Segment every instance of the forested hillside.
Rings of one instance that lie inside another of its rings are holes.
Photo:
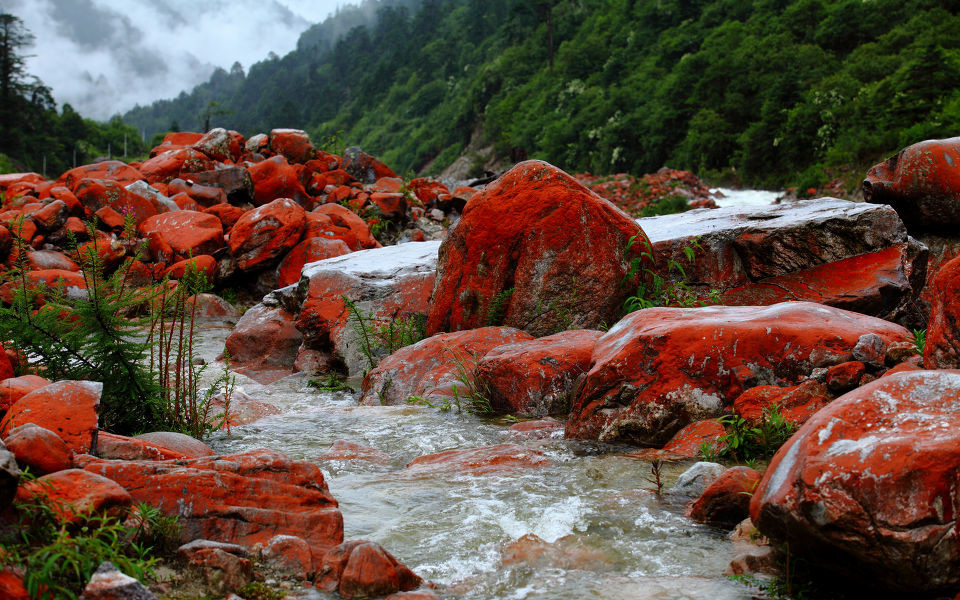
[[[220,71],[191,94],[128,112],[123,120],[149,132],[164,131],[173,123],[185,129],[201,128],[205,120],[249,134],[275,127],[304,127],[318,141],[336,133],[402,170],[437,172],[460,155],[477,129],[502,154],[514,147],[570,170],[649,172],[666,164],[707,174],[735,176],[741,183],[753,185],[813,184],[826,178],[824,167],[860,167],[919,139],[955,135],[960,129],[959,3],[918,0],[656,0],[424,0],[418,10],[399,5],[381,7],[372,26],[354,28],[332,45],[328,35],[313,44],[307,33],[295,52],[253,65],[249,70]]]

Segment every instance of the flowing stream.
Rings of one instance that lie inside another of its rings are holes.
[[[720,192],[724,196],[713,198],[719,207],[738,206],[757,206],[773,204],[776,199],[783,194],[780,192],[762,190],[744,189],[710,188],[712,193]]]
[[[233,453],[261,447],[277,450],[295,458],[319,463],[334,497],[339,501],[345,524],[345,539],[368,539],[379,543],[421,576],[438,584],[441,598],[484,599],[750,599],[748,589],[721,576],[734,553],[725,532],[692,523],[682,516],[683,502],[649,492],[649,464],[616,454],[628,449],[564,440],[560,431],[548,439],[522,440],[509,430],[509,423],[417,406],[387,407],[358,406],[354,393],[317,391],[307,385],[307,376],[293,375],[267,386],[238,375],[238,388],[255,399],[278,406],[282,413],[214,436],[210,444],[219,453]],[[512,442],[543,453],[550,464],[478,475],[452,470],[429,473],[406,471],[406,464],[419,456],[449,450],[481,447]],[[390,455],[384,462],[323,460],[320,456],[338,439],[370,446]],[[209,362],[219,353],[230,328],[205,327],[200,351]],[[531,532],[547,543],[524,551],[510,545]],[[688,465],[669,465],[666,471],[667,488]]]

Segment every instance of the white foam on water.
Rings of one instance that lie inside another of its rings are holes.
[[[710,188],[711,193],[720,192],[724,197],[714,197],[714,200],[719,207],[738,206],[760,206],[773,204],[776,199],[783,194],[778,192],[762,190],[744,189]]]

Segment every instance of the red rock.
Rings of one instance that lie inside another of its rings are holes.
[[[203,457],[214,456],[215,454],[211,448],[202,442],[185,434],[174,432],[151,432],[135,436],[133,439],[151,444],[155,444],[167,450],[171,450],[188,458],[199,458]]]
[[[396,592],[417,589],[423,580],[395,558],[378,544],[363,540],[357,540],[344,543],[328,551],[324,556],[314,585],[322,592],[337,592],[344,599],[376,597]]]
[[[132,577],[125,575],[112,562],[104,561],[94,573],[80,596],[79,600],[158,600],[147,587]]]
[[[139,231],[144,237],[159,236],[173,251],[178,256],[211,254],[225,246],[222,225],[216,216],[199,212],[183,210],[159,215],[146,219],[139,227]]]
[[[12,245],[13,237],[9,229],[2,225],[0,225],[0,261],[6,258]]]
[[[26,375],[18,377],[13,377],[14,371],[9,358],[4,354],[0,354],[0,413],[6,412],[18,400],[28,393],[50,384],[50,380],[34,375]]]
[[[399,177],[384,177],[377,180],[372,189],[374,192],[395,193],[401,193],[405,187],[405,183],[403,179]]]
[[[589,370],[594,345],[602,332],[590,330],[566,331],[542,338],[496,347],[489,351],[477,362],[477,378],[489,393],[489,397],[493,411],[534,416],[565,414],[569,411],[569,395],[577,378]]]
[[[283,156],[292,163],[305,163],[315,158],[317,154],[316,150],[313,146],[308,135],[303,130],[289,129],[275,129],[270,132],[270,149],[276,154]]]
[[[70,449],[77,453],[95,453],[99,403],[103,386],[101,382],[83,381],[59,381],[33,391],[20,398],[8,411],[0,427],[0,433],[4,433],[18,426],[31,423],[52,431],[61,437]]]
[[[281,262],[277,270],[277,287],[283,287],[298,282],[301,277],[301,270],[305,264],[351,253],[351,250],[343,240],[320,237],[315,237],[303,240],[288,253]]]
[[[719,440],[727,431],[717,419],[706,419],[700,421],[696,421],[684,427],[663,447],[663,451],[682,458],[699,458],[702,454],[701,450],[705,443],[712,451],[718,452],[727,446]]]
[[[120,485],[110,479],[94,473],[80,469],[66,469],[39,478],[21,485],[17,492],[17,497],[24,502],[37,495],[51,500],[50,505],[54,512],[62,519],[70,521],[81,515],[89,513],[101,513],[122,517],[132,506],[134,501],[130,494]]]
[[[596,342],[592,366],[580,390],[565,431],[568,437],[628,442],[644,446],[659,446],[690,421],[716,417],[747,389],[761,385],[790,386],[806,379],[813,369],[851,361],[853,349],[863,334],[875,333],[888,342],[908,340],[912,337],[905,328],[879,319],[811,303],[785,303],[767,307],[652,308],[629,314]]]
[[[636,283],[620,285],[628,271],[631,256],[639,256],[640,243],[634,244],[629,257],[626,250],[629,238],[647,239],[635,221],[610,203],[592,193],[557,168],[537,160],[520,163],[474,198],[441,247],[437,281],[427,325],[428,334],[478,327],[488,319],[491,304],[513,289],[506,304],[502,323],[541,336],[571,327],[592,328],[618,320],[624,299],[636,290]]]
[[[609,569],[614,558],[603,550],[592,547],[574,535],[563,536],[550,544],[534,534],[528,533],[515,540],[504,545],[501,551],[501,562],[505,565],[523,565],[537,570],[548,569],[602,571]]]
[[[788,542],[793,555],[808,561],[813,568],[839,572],[849,583],[911,594],[943,593],[960,587],[960,536],[956,520],[960,505],[956,491],[960,485],[960,430],[955,426],[960,412],[960,370],[899,373],[858,388],[839,398],[813,416],[775,455],[753,495],[750,508],[753,523],[776,544]]]
[[[212,170],[214,165],[210,159],[202,153],[191,148],[183,148],[162,153],[140,164],[140,171],[148,183],[167,183],[176,178],[183,178],[185,174]]]
[[[960,299],[960,257],[956,257],[942,266],[933,282],[931,311],[927,329],[923,360],[926,368],[960,368]]]
[[[29,270],[35,271],[55,269],[56,270],[75,271],[79,271],[80,267],[66,255],[60,252],[48,250],[30,251],[26,253],[26,264]]]
[[[279,453],[266,450],[255,450],[240,454],[173,461],[106,461],[89,458],[84,468],[112,479],[128,490],[136,502],[148,502],[167,514],[177,514],[181,525],[180,540],[208,539],[246,545],[266,542],[277,534],[297,535],[321,552],[343,542],[343,524],[337,503],[330,495],[322,473],[316,465],[303,461],[294,461]]]
[[[164,274],[175,280],[183,279],[188,267],[192,269],[195,273],[205,275],[208,282],[213,283],[216,277],[217,267],[216,259],[209,255],[204,254],[179,261],[167,268]]]
[[[29,243],[37,233],[38,229],[35,223],[31,220],[22,218],[22,213],[19,211],[8,211],[0,214],[0,221],[9,232],[24,242]]]
[[[57,182],[76,194],[76,189],[80,182],[85,179],[108,180],[115,181],[122,187],[143,179],[143,174],[138,170],[120,161],[106,161],[78,167],[67,171],[57,179]]]
[[[450,400],[456,392],[462,397],[468,393],[468,384],[461,380],[464,376],[472,382],[477,361],[492,349],[498,346],[533,339],[528,333],[509,327],[485,327],[473,330],[437,335],[400,349],[380,362],[363,380],[360,403],[371,405],[403,405],[408,398],[415,396],[428,400]]]
[[[18,574],[13,571],[11,567],[5,567],[0,570],[0,596],[6,600],[31,600],[24,583],[22,574]]]
[[[75,254],[76,262],[83,268],[89,269],[96,257],[105,273],[109,274],[122,262],[126,255],[126,249],[120,242],[111,236],[99,231],[89,241],[79,245]]]
[[[238,207],[227,204],[219,204],[203,209],[203,212],[216,216],[221,222],[224,233],[228,233],[239,219],[241,218],[246,211]]]
[[[425,178],[417,178],[410,181],[408,186],[417,198],[425,205],[435,204],[438,197],[442,194],[449,194],[448,188],[441,182]]]
[[[31,220],[43,231],[52,231],[61,228],[69,216],[70,210],[66,202],[59,200],[55,200],[44,205],[38,209],[28,213]]]
[[[13,429],[2,441],[7,449],[15,455],[19,464],[28,466],[34,475],[44,475],[71,468],[73,464],[73,454],[64,441],[54,432],[31,424]]]
[[[915,359],[901,363],[887,370],[880,378],[884,378],[898,373],[905,372],[924,370],[920,363],[920,356]]]
[[[153,158],[168,151],[174,150],[178,150],[191,147],[203,138],[204,134],[191,132],[173,132],[166,134],[161,144],[151,150],[149,158]]]
[[[405,216],[407,205],[405,194],[397,193],[375,192],[370,195],[370,201],[377,209],[384,219],[393,220],[402,220]]]
[[[514,438],[523,440],[540,439],[546,439],[554,437],[562,437],[564,426],[562,422],[551,420],[535,420],[516,423],[509,428],[510,433]]]
[[[184,193],[179,193],[174,196],[171,199],[181,211],[201,211],[202,207],[190,196]]]
[[[377,248],[381,246],[371,234],[367,225],[360,217],[348,209],[337,204],[325,204],[314,209],[311,213],[307,213],[308,228],[304,238],[323,237],[343,240],[350,249],[355,251],[363,249]]]
[[[453,475],[467,474],[476,476],[522,469],[547,467],[553,462],[541,452],[510,443],[494,446],[453,450],[418,457],[409,463],[403,473],[409,475],[424,476],[429,475],[434,476],[446,474]]]
[[[193,310],[195,305],[194,318],[201,319],[211,319],[238,318],[242,315],[234,306],[222,298],[213,294],[204,293],[187,298],[186,303],[187,310]]]
[[[214,128],[205,134],[193,144],[193,148],[203,153],[211,159],[217,161],[237,161],[244,151],[244,139],[238,132],[229,132],[222,128]]]
[[[269,566],[280,571],[294,576],[301,580],[312,578],[314,573],[313,556],[309,544],[300,537],[289,535],[278,535],[270,539],[265,545],[262,551],[262,557]]]
[[[62,186],[52,186],[45,194],[41,195],[41,199],[48,198],[64,202],[67,206],[70,214],[74,216],[79,216],[83,214],[82,206],[75,194],[69,188]]]
[[[44,177],[36,173],[31,172],[27,173],[18,173],[0,174],[0,191],[6,192],[13,185],[24,182],[37,184],[41,184],[46,181]]]
[[[298,203],[305,203],[309,197],[301,183],[296,169],[281,156],[276,156],[249,167],[249,172],[254,185],[254,205],[261,206],[282,198],[289,198]]]
[[[762,385],[748,389],[736,398],[733,405],[736,413],[752,424],[759,424],[765,417],[764,410],[770,411],[776,405],[780,414],[785,420],[796,425],[802,424],[831,401],[831,396],[826,387],[817,381],[807,381],[795,386]]]
[[[225,191],[218,187],[202,185],[193,182],[193,181],[177,178],[168,183],[168,194],[173,195],[185,194],[190,198],[199,206],[204,207],[208,207],[227,202],[227,195]]]
[[[391,169],[378,159],[370,155],[365,153],[359,147],[350,147],[344,153],[342,167],[345,171],[349,173],[360,182],[372,184],[382,177],[396,177],[397,175]]]
[[[100,431],[98,435],[97,448],[97,456],[104,459],[119,460],[165,460],[187,458],[192,457],[169,449],[157,444],[138,439]]]
[[[303,338],[295,325],[295,316],[282,308],[258,305],[246,311],[226,340],[225,347],[233,369],[259,381],[265,381],[279,378],[273,374],[279,371],[280,377],[290,374]]]
[[[186,564],[189,570],[193,571],[205,583],[207,587],[222,593],[226,593],[232,590],[237,590],[251,582],[253,578],[253,566],[250,560],[245,557],[245,549],[229,544],[212,544],[205,540],[197,540],[198,544],[191,543],[180,547],[177,553],[179,561]]]
[[[247,271],[268,266],[275,263],[298,243],[301,238],[306,225],[305,212],[297,203],[288,198],[281,198],[246,213],[237,221],[230,233],[229,246],[232,254],[236,257],[238,268]]]
[[[755,470],[741,465],[727,470],[708,486],[701,496],[688,507],[687,515],[696,522],[732,527],[749,516],[750,498],[761,478],[761,474]]]
[[[116,182],[107,180],[85,179],[79,182],[74,191],[85,209],[92,213],[107,205],[119,213],[124,214],[132,210],[134,221],[138,225],[148,218],[168,211],[167,207],[153,199],[131,192]]]
[[[122,230],[125,224],[124,216],[107,205],[95,211],[94,215],[100,228],[109,231],[114,231],[118,232]]]
[[[859,361],[851,361],[830,367],[827,373],[825,382],[828,389],[833,393],[842,394],[858,386],[861,378],[866,371],[866,365]]]
[[[960,204],[956,197],[960,187],[960,137],[938,140],[928,140],[906,147],[894,156],[876,165],[869,170],[862,185],[864,199],[868,202],[891,204],[906,224],[931,229],[960,225]]]
[[[354,460],[368,462],[385,465],[390,464],[392,460],[389,454],[368,446],[363,445],[342,440],[336,440],[324,453],[319,456],[319,460]]]

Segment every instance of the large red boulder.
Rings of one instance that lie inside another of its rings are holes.
[[[279,198],[290,198],[301,204],[305,203],[309,197],[299,179],[299,174],[296,168],[288,163],[283,156],[275,156],[248,167],[254,186],[254,204],[258,206],[269,203]]]
[[[284,156],[289,162],[303,164],[315,158],[318,154],[305,131],[293,129],[275,129],[270,132],[269,140],[270,148],[275,154]]]
[[[930,317],[927,328],[924,352],[924,365],[928,368],[960,368],[960,256],[943,265],[934,279]]]
[[[295,325],[295,316],[280,306],[268,306],[260,304],[246,311],[226,340],[224,348],[233,369],[259,381],[277,379],[292,372],[303,337]]]
[[[182,210],[154,216],[143,221],[138,228],[142,236],[147,237],[157,236],[172,249],[177,257],[184,258],[190,255],[210,255],[225,246],[222,224],[215,215],[187,210]]]
[[[956,425],[960,416],[960,370],[904,372],[877,380],[842,396],[811,418],[775,455],[753,495],[750,508],[752,520],[774,543],[788,542],[792,554],[820,568],[833,571],[855,584],[901,591],[910,594],[955,593],[960,586],[960,530],[957,526],[960,501],[957,491],[960,486],[960,430]]]
[[[213,162],[206,155],[199,151],[191,148],[183,148],[175,150],[166,151],[141,163],[139,169],[147,183],[167,183],[176,178],[192,173],[212,170],[214,166]]]
[[[733,405],[734,411],[752,425],[756,425],[769,416],[774,407],[786,421],[798,425],[803,423],[824,406],[828,404],[832,399],[827,387],[816,380],[809,380],[795,386],[760,385],[746,390],[735,399]]]
[[[136,502],[145,502],[157,507],[166,514],[178,516],[181,527],[180,539],[185,542],[201,538],[250,546],[256,543],[266,543],[277,534],[297,535],[322,552],[343,542],[343,522],[337,503],[330,494],[320,469],[312,463],[292,460],[275,451],[255,450],[241,454],[172,461],[107,461],[86,457],[84,468],[114,481],[127,489]]]
[[[397,592],[417,589],[423,580],[378,544],[363,540],[347,542],[329,550],[323,557],[315,585],[321,591],[329,593],[336,592],[344,599],[380,597]]]
[[[368,344],[358,332],[354,322],[357,316],[344,298],[350,299],[363,316],[370,331],[392,326],[416,333],[427,311],[436,273],[436,254],[439,243],[424,242],[403,244],[361,251],[309,264],[302,269],[302,276],[308,283],[299,289],[306,296],[294,299],[301,308],[296,327],[303,333],[305,349],[344,363],[351,375],[362,375],[373,366],[370,359],[375,361],[389,353],[374,341]]]
[[[314,209],[308,216],[308,227],[305,237],[324,237],[342,240],[354,251],[381,247],[380,243],[371,235],[369,228],[362,218],[343,206],[336,204],[324,204]]]
[[[81,469],[66,469],[44,476],[20,486],[17,492],[17,497],[25,501],[37,495],[47,499],[52,509],[61,519],[70,520],[89,513],[103,513],[115,516],[123,516],[134,503],[130,493],[112,479]]]
[[[126,188],[122,184],[109,180],[85,179],[79,182],[75,189],[76,196],[85,208],[92,213],[106,206],[121,214],[132,214],[135,221],[138,225],[148,218],[168,211],[168,207],[157,201],[153,198],[134,193]]]
[[[283,287],[300,281],[302,268],[305,264],[348,254],[353,251],[342,240],[323,237],[311,237],[301,242],[290,251],[277,267],[277,287]]]
[[[19,464],[28,466],[34,475],[44,475],[71,468],[73,464],[73,454],[61,437],[49,430],[30,423],[15,428],[4,438],[3,442],[9,451],[15,455]]]
[[[750,499],[761,477],[759,472],[749,467],[739,466],[727,470],[708,486],[698,499],[693,502],[686,512],[696,522],[732,527],[749,516]]]
[[[50,384],[50,380],[34,375],[25,375],[18,377],[13,377],[13,367],[5,354],[0,354],[0,412],[6,412],[17,401],[28,393]]]
[[[86,294],[86,281],[82,274],[77,272],[55,269],[30,271],[23,275],[28,290],[41,291],[47,289],[57,288],[59,292],[64,294],[69,298],[77,298]],[[9,304],[12,303],[15,293],[22,289],[23,282],[18,278],[0,285],[0,300]]]
[[[382,177],[396,177],[396,174],[388,166],[378,159],[364,152],[358,147],[350,147],[344,152],[342,168],[344,170],[361,182],[367,184],[372,184]]]
[[[83,179],[91,179],[112,180],[123,186],[128,185],[144,178],[143,174],[138,170],[120,161],[106,161],[80,166],[65,172],[57,179],[57,183],[75,192],[76,188]]]
[[[869,170],[862,184],[864,199],[868,202],[891,204],[906,224],[925,229],[939,229],[960,225],[960,201],[957,196],[960,189],[960,137],[938,140],[928,140],[906,147],[894,156],[876,165]]]
[[[79,453],[93,453],[96,449],[96,439],[99,407],[103,384],[99,382],[87,381],[59,381],[40,388],[25,395],[16,402],[7,413],[0,427],[0,434],[4,434],[16,427],[31,423],[52,431],[61,437],[72,451]]]
[[[591,192],[563,171],[541,161],[526,161],[515,166],[468,203],[461,218],[441,246],[437,280],[427,326],[428,334],[474,328],[489,324],[516,327],[540,336],[571,328],[597,328],[601,323],[615,323],[621,314],[624,299],[636,291],[636,281],[624,282],[633,257],[638,257],[647,238],[636,222],[608,201]],[[628,252],[629,239],[637,239]]]
[[[566,414],[569,410],[570,394],[576,379],[589,370],[594,346],[602,332],[590,330],[572,330],[537,339],[499,346],[489,351],[477,364],[477,379],[488,393],[493,411],[541,417],[548,415]]]
[[[360,403],[372,405],[402,405],[410,398],[415,396],[428,401],[452,400],[456,396],[463,398],[469,394],[471,386],[475,385],[475,374],[476,364],[487,352],[498,346],[534,339],[524,331],[506,327],[485,327],[472,330],[436,335],[400,349],[383,360],[363,380]]]
[[[193,144],[193,148],[201,152],[213,160],[222,162],[239,160],[244,150],[245,141],[239,133],[219,128],[214,128],[205,134]]]
[[[149,158],[153,158],[168,151],[192,147],[196,143],[203,138],[204,134],[192,132],[172,132],[165,135],[161,144],[150,151]]]
[[[861,335],[876,334],[888,344],[912,338],[904,327],[876,318],[811,303],[791,302],[765,307],[652,308],[631,313],[597,341],[593,356],[593,365],[579,391],[566,430],[567,437],[628,442],[643,446],[662,446],[674,433],[691,421],[717,416],[747,389],[760,385],[796,385],[818,368],[849,361]]]
[[[289,198],[281,198],[247,212],[234,224],[229,237],[229,245],[231,252],[236,259],[238,268],[247,271],[265,267],[278,262],[280,258],[299,243],[306,225],[305,212],[301,206]]]

